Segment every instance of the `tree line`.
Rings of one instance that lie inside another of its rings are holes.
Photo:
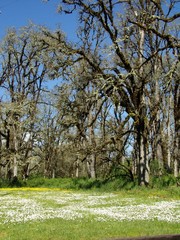
[[[0,41],[0,95],[0,179],[28,178],[33,175],[39,175],[50,178],[59,177],[76,177],[103,178],[125,176],[131,181],[137,178],[139,185],[148,185],[152,177],[167,174],[173,174],[178,178],[180,170],[180,154],[179,150],[180,142],[180,62],[179,21],[180,14],[176,12],[178,1],[120,0],[94,0],[90,1],[70,0],[62,0],[58,8],[63,14],[76,14],[78,21],[77,35],[74,42],[70,42],[61,30],[52,31],[44,27],[36,26],[31,24],[18,30],[10,29],[5,37]],[[58,83],[53,85],[53,79]]]

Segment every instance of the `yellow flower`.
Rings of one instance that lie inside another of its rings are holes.
[[[70,192],[69,190],[65,190],[60,188],[39,188],[35,187],[37,188],[33,187],[23,187],[19,188],[0,188],[0,191],[59,191]]]

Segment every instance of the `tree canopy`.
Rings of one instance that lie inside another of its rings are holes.
[[[180,170],[179,156],[180,130],[179,57],[180,59],[179,24],[180,13],[176,12],[177,1],[121,0],[96,0],[90,1],[64,0],[59,3],[58,10],[63,14],[77,14],[79,24],[76,41],[69,42],[59,28],[55,32],[43,27],[30,26],[23,28],[19,33],[11,29],[1,44],[1,88],[7,92],[6,97],[1,97],[0,143],[1,153],[0,159],[1,171],[1,176],[5,178],[23,176],[28,176],[32,173],[39,174],[49,177],[77,177],[104,178],[125,176],[128,181],[134,181],[137,177],[139,185],[148,185],[152,177],[172,173],[178,178]],[[58,84],[52,89],[46,86],[45,82],[54,80],[59,80]],[[28,134],[28,140],[24,140]]]

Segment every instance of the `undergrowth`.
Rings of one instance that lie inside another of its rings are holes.
[[[136,179],[133,181],[127,181],[127,179],[119,178],[99,179],[77,178],[55,178],[51,179],[40,177],[33,177],[26,180],[16,179],[14,179],[10,181],[2,179],[0,179],[0,187],[35,187],[61,188],[61,189],[84,190],[92,190],[112,191],[116,191],[124,189],[125,190],[130,190],[134,189],[139,188],[138,183]],[[180,189],[177,185],[180,179],[173,177],[175,176],[169,175],[164,175],[166,176],[153,177],[147,189],[155,188],[160,189],[171,187],[175,188]]]

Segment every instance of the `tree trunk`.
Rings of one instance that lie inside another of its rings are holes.
[[[179,151],[180,143],[180,123],[179,125],[180,119],[178,119],[177,122],[175,120],[175,130],[174,145],[174,176],[177,177],[179,176],[180,160],[180,149]]]
[[[170,98],[172,98],[170,94],[169,101],[169,106],[167,116],[168,114],[167,119],[167,164],[168,172],[171,172],[171,160],[172,162],[171,155],[171,126],[170,128],[171,118],[170,120],[171,114],[170,115],[171,111],[171,105],[172,99]]]
[[[18,151],[18,141],[17,132],[17,128],[16,124],[14,124],[12,129],[11,132],[11,139],[12,143],[11,144],[13,152],[12,151],[13,157],[12,155],[13,165],[13,179],[17,179],[18,175],[18,155],[17,157]],[[15,117],[14,121],[18,120]]]
[[[52,172],[52,178],[54,179],[56,175],[55,174],[55,169],[53,167]]]
[[[140,35],[139,44],[139,65],[141,66],[139,70],[139,74],[141,82],[141,86],[138,93],[139,97],[138,96],[139,101],[137,102],[138,110],[137,123],[137,133],[138,153],[138,158],[139,156],[138,163],[138,181],[140,186],[146,185],[146,187],[149,183],[149,167],[147,159],[147,142],[146,125],[145,121],[146,115],[146,107],[144,89],[144,84],[143,80],[144,70],[142,66],[143,62],[144,46],[145,37],[145,33],[144,30],[139,28],[139,37]]]
[[[157,77],[156,76],[155,83],[155,114],[156,112],[155,119],[155,123],[154,121],[155,127],[155,137],[154,141],[155,153],[155,161],[158,161],[159,170],[159,174],[161,174],[164,167],[163,162],[162,145],[161,127],[160,116],[160,96],[159,81]],[[154,68],[154,72],[156,72],[158,68],[156,64],[155,64]]]
[[[89,158],[89,161],[88,166],[89,170],[90,178],[96,178],[96,154],[94,152],[96,146],[94,130],[94,125],[93,127],[92,120],[93,116],[92,115],[92,111],[90,110],[88,122],[90,126],[89,129],[89,142],[91,150],[91,154]]]
[[[141,120],[141,124],[137,126],[138,137],[137,138],[138,148],[138,182],[140,186],[144,186],[143,185],[147,186],[149,183],[149,165],[147,157],[147,139],[146,134],[144,128],[144,124]]]
[[[90,168],[90,174],[91,178],[96,178],[96,157],[94,153],[91,155]]]
[[[179,176],[180,160],[180,149],[179,151],[180,145],[180,91],[179,82],[177,79],[175,83],[174,96],[174,122],[175,128],[174,145],[174,176],[177,177]]]
[[[87,169],[88,175],[90,178],[95,179],[96,177],[96,159],[94,155],[91,155],[90,159],[91,160],[87,161]]]
[[[13,168],[13,178],[16,178],[18,174],[18,163],[16,155],[14,155]]]
[[[78,158],[75,163],[75,177],[78,178],[79,178],[79,158]]]

